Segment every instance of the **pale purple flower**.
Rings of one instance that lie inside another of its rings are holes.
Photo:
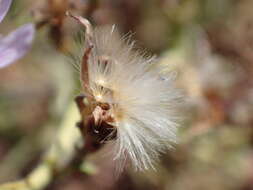
[[[7,13],[10,7],[12,1],[10,0],[0,0],[0,22],[1,22]]]
[[[0,39],[0,68],[6,67],[7,66],[14,62],[18,59],[24,56],[25,54],[29,49],[31,45],[34,36],[35,30],[35,28],[33,24],[29,23],[22,26],[15,30],[5,37],[1,38]],[[9,9],[11,4],[12,0],[0,0],[0,22],[2,21]]]

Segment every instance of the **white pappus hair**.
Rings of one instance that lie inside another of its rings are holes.
[[[110,123],[116,127],[117,131],[117,137],[115,141],[115,159],[123,161],[129,157],[135,168],[139,170],[153,168],[161,153],[172,147],[172,143],[176,143],[176,134],[178,126],[175,111],[181,96],[173,84],[173,76],[169,76],[165,79],[161,77],[158,70],[153,68],[155,63],[155,59],[139,51],[135,51],[134,43],[127,37],[121,38],[116,30],[114,26],[110,27],[98,27],[93,30],[86,19],[71,15],[86,26],[86,37],[85,48],[89,48],[89,44],[93,44],[90,56],[88,60],[88,83],[89,89],[87,93],[91,94],[97,102],[104,102],[110,104],[110,114],[114,120]]]

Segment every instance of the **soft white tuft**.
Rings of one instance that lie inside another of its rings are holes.
[[[159,159],[159,154],[165,151],[173,145],[176,141],[176,136],[177,126],[175,112],[181,94],[174,88],[173,83],[174,75],[168,76],[166,79],[161,77],[157,69],[152,69],[155,61],[155,59],[136,49],[134,44],[129,37],[120,37],[114,26],[110,27],[95,28],[93,32],[93,41],[94,47],[90,58],[88,61],[89,85],[93,96],[95,97],[96,101],[108,103],[111,107],[111,113],[114,118],[113,125],[117,127],[117,138],[115,144],[115,159],[123,160],[130,158],[135,168],[140,170],[145,169],[154,168],[154,163]]]
[[[135,168],[140,170],[154,168],[154,164],[159,158],[159,154],[170,148],[176,143],[177,119],[175,112],[180,98],[180,93],[173,86],[174,74],[168,75],[166,78],[161,76],[159,68],[156,66],[154,57],[149,56],[143,51],[138,50],[135,46],[135,42],[130,39],[129,34],[121,38],[114,25],[111,27],[98,27],[93,30],[87,19],[67,13],[67,15],[72,17],[86,27],[85,38],[85,52],[81,62],[81,75],[82,85],[86,94],[96,106],[97,102],[109,104],[109,108],[104,116],[100,115],[101,108],[95,108],[98,112],[93,112],[96,121],[99,117],[108,118],[107,123],[117,128],[117,136],[115,142],[115,159],[122,161],[131,160]],[[121,162],[119,167],[123,168],[125,164]]]

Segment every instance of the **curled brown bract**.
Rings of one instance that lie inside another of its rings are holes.
[[[86,28],[85,33],[85,40],[87,44],[87,46],[84,50],[81,66],[81,79],[84,90],[89,92],[89,81],[88,66],[88,62],[91,54],[94,47],[93,42],[93,31],[92,26],[88,20],[80,16],[73,15],[73,14],[68,11],[67,10],[66,15],[74,19],[84,26]]]

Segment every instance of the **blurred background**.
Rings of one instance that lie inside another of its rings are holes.
[[[23,178],[33,170],[40,162],[46,151],[54,141],[63,120],[68,116],[67,111],[75,96],[80,93],[79,76],[66,54],[74,50],[75,44],[73,37],[80,30],[80,26],[65,16],[65,11],[70,10],[89,19],[94,25],[115,24],[120,30],[124,34],[130,31],[134,33],[133,38],[138,41],[138,45],[150,52],[159,56],[159,64],[165,66],[165,72],[175,72],[177,76],[176,82],[179,88],[183,89],[186,99],[181,112],[182,120],[179,132],[179,142],[175,149],[163,155],[156,171],[138,172],[128,169],[122,175],[115,177],[115,163],[110,159],[105,159],[102,152],[86,156],[81,162],[67,164],[64,170],[55,175],[43,189],[50,190],[116,190],[120,189],[147,190],[253,190],[253,47],[253,0],[35,0],[14,0],[7,16],[0,26],[0,33],[5,34],[23,24],[29,22],[35,23],[37,27],[36,36],[32,48],[27,55],[15,64],[0,70],[0,183]]]

